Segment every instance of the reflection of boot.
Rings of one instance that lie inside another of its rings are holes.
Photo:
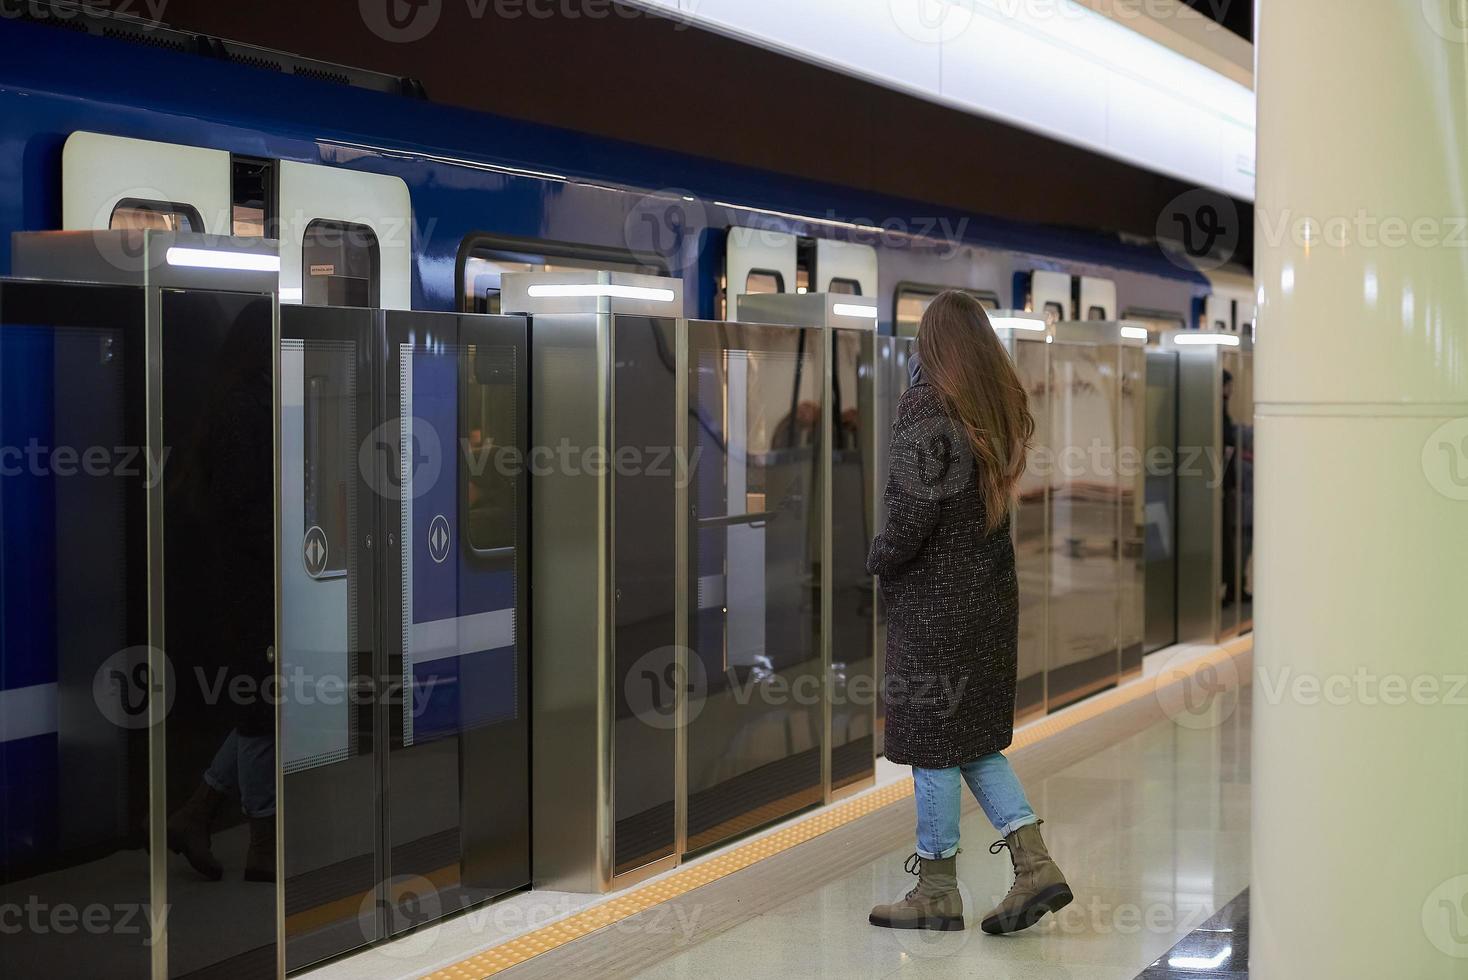
[[[1008,895],[982,922],[981,927],[986,934],[999,935],[1028,929],[1047,913],[1059,911],[1073,900],[1072,893],[1063,875],[1049,854],[1037,823],[1020,828],[993,846],[991,853],[1008,847],[1016,879]]]
[[[187,803],[170,818],[167,825],[167,842],[170,850],[184,856],[193,869],[209,881],[219,881],[224,870],[211,851],[211,827],[226,797],[202,781]]]
[[[276,816],[272,814],[267,816],[250,818],[250,841],[245,863],[244,880],[248,881],[272,883],[276,881]]]
[[[941,860],[927,860],[914,853],[908,860],[905,870],[919,876],[919,883],[898,903],[876,906],[869,915],[869,923],[880,927],[902,929],[923,929],[937,931],[960,931],[964,929],[963,905],[956,878],[956,861],[954,857]]]

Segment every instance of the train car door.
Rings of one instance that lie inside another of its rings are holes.
[[[231,155],[226,151],[78,131],[68,136],[62,152],[62,229],[69,230],[143,229],[229,234],[231,221]]]
[[[1111,321],[1116,319],[1117,311],[1116,286],[1112,280],[1095,277],[1081,276],[1076,283],[1077,295],[1077,316],[1081,319],[1091,321]]]
[[[1030,291],[1026,308],[1042,315],[1052,324],[1072,319],[1072,276],[1065,273],[1036,269],[1030,276]]]
[[[734,227],[729,230],[726,246],[725,289],[728,320],[738,319],[738,297],[746,294],[796,292],[799,245],[797,237],[793,234],[768,229],[749,227]]]
[[[878,263],[875,249],[867,245],[819,238],[815,243],[815,267],[810,291],[818,293],[858,295],[875,298],[878,290]]]
[[[408,186],[398,177],[282,160],[279,171],[280,256],[281,262],[281,302],[323,306],[369,306],[397,310],[411,309],[412,214]]]

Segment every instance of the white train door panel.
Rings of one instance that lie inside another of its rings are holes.
[[[727,315],[730,320],[738,320],[737,302],[739,296],[748,293],[795,292],[798,263],[798,243],[795,235],[766,229],[735,227],[729,229],[726,252],[726,279]]]
[[[1234,330],[1233,319],[1233,300],[1230,295],[1214,293],[1205,300],[1203,322],[1199,327],[1206,331],[1228,332]]]
[[[862,296],[875,297],[878,291],[878,263],[875,249],[866,245],[822,239],[816,241],[816,276],[815,291],[829,293],[857,293]],[[852,291],[852,283],[859,287]]]
[[[78,131],[67,137],[62,156],[62,229],[67,230],[103,230],[113,227],[171,227],[166,223],[188,214],[187,228],[174,226],[171,230],[203,231],[228,235],[231,230],[231,155],[225,151]],[[193,227],[195,217],[204,227]]]
[[[1101,278],[1083,276],[1080,280],[1080,301],[1077,313],[1080,319],[1087,320],[1112,321],[1117,319],[1116,285],[1113,281]]]
[[[1030,308],[1032,312],[1044,314],[1051,323],[1071,320],[1073,316],[1071,309],[1072,295],[1072,276],[1064,273],[1042,270],[1035,270],[1031,277],[1031,299]]]
[[[333,287],[349,279],[334,261],[317,261],[315,256],[306,268],[308,234],[314,243],[330,243],[364,252],[376,248],[375,279],[371,292],[382,309],[411,309],[412,225],[411,199],[407,185],[398,177],[282,160],[279,173],[281,301],[288,303],[326,303],[329,291],[332,305],[370,305],[359,301],[365,294],[349,289],[339,295],[324,288],[317,297],[315,288],[329,282]]]

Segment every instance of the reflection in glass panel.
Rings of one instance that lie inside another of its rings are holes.
[[[1252,561],[1254,549],[1254,395],[1253,354],[1239,353],[1238,358],[1239,369],[1230,406],[1237,428],[1238,458],[1237,491],[1239,499],[1239,576],[1238,587],[1240,632],[1247,632],[1253,628],[1253,570]]]
[[[697,850],[821,799],[821,686],[819,570],[820,508],[817,495],[824,364],[818,330],[690,322],[690,444],[698,459],[692,488],[690,646],[707,679],[706,694],[690,698],[688,736],[688,847]]]
[[[676,443],[677,403],[676,320],[620,315],[613,320],[614,351],[612,460],[617,463],[613,478],[613,535],[615,699],[613,787],[613,874],[623,874],[672,854],[675,848],[674,793],[676,734],[673,726],[649,723],[649,718],[671,717],[669,672],[675,665],[677,569],[675,512],[678,463],[670,453]],[[651,703],[652,714],[636,709]]]
[[[1251,392],[1247,392],[1242,375],[1242,355],[1236,351],[1220,351],[1220,402],[1221,450],[1224,463],[1221,488],[1222,508],[1220,555],[1221,580],[1219,584],[1220,636],[1227,637],[1239,633],[1242,617],[1241,600],[1243,596],[1243,497],[1242,493],[1244,428],[1237,413],[1243,408],[1252,416]],[[1252,618],[1252,596],[1248,597]]]
[[[0,908],[25,909],[28,903],[80,910],[104,901],[109,909],[107,930],[11,931],[0,937],[0,975],[7,977],[119,977],[136,980],[150,976],[149,860],[145,835],[149,820],[147,618],[145,482],[150,468],[138,448],[144,444],[143,297],[142,290],[5,283],[0,285],[0,529],[0,759]]]
[[[876,480],[874,491],[876,501],[874,527],[875,533],[880,533],[886,521],[886,509],[880,502],[887,483],[891,432],[895,421],[897,405],[910,384],[909,364],[914,345],[912,338],[880,336],[875,339],[877,354],[876,385],[876,413],[874,438]],[[879,590],[877,595],[875,643],[876,657],[875,674],[880,687],[884,681],[887,634],[886,609]],[[885,720],[885,701],[879,696],[876,702],[876,750],[879,755],[883,750],[882,738]]]
[[[383,593],[398,599],[383,603],[384,682],[395,693],[386,699],[390,750],[386,774],[389,851],[384,897],[390,934],[399,934],[528,883],[528,749],[519,578],[523,565],[522,518],[525,334],[524,321],[391,311],[385,316],[389,351],[387,404],[393,407],[384,425],[397,434],[388,491],[379,500],[384,528],[397,528],[384,555]]]
[[[272,305],[268,297],[242,294],[166,291],[162,295],[163,435],[171,450],[164,499],[165,645],[175,682],[166,724],[169,813],[169,897],[168,966],[172,977],[216,971],[232,976],[269,975],[276,963],[276,709],[272,693],[275,620]]]
[[[1049,442],[1049,390],[1048,351],[1050,345],[1013,339],[1008,340],[1020,381],[1024,385],[1036,427],[1026,471],[1016,489],[1017,497],[1012,525],[1019,587],[1019,642],[1015,717],[1022,719],[1044,711],[1047,634],[1047,565],[1050,560],[1046,545],[1049,474],[1043,465],[1039,450]]]
[[[363,488],[363,479],[381,479],[382,469],[363,473],[361,452],[372,411],[371,367],[368,361],[374,316],[362,310],[289,306],[281,308],[279,457],[281,489],[280,556],[281,647],[278,659],[282,688],[280,761],[284,771],[284,886],[288,968],[294,970],[377,939],[380,935],[376,888],[382,864],[378,853],[377,782],[372,698],[361,695],[377,690],[372,564],[359,547],[374,519],[372,501]],[[307,512],[316,489],[338,517],[323,524],[307,524]],[[381,447],[372,446],[365,459],[380,462]],[[310,474],[331,474],[329,483],[311,479]]]
[[[1117,489],[1115,472],[1117,383],[1114,348],[1055,342],[1051,347],[1051,447],[1056,464],[1051,477],[1050,593],[1047,709],[1051,711],[1117,682]]]
[[[873,578],[865,572],[865,561],[874,533],[876,476],[869,438],[875,421],[873,365],[875,335],[868,331],[832,330],[834,368],[832,378],[833,453],[831,458],[832,554],[832,658],[831,779],[833,790],[872,776],[874,769],[874,643],[875,590]]]
[[[1145,548],[1146,514],[1144,454],[1146,446],[1146,352],[1140,347],[1121,347],[1120,352],[1118,449],[1116,474],[1118,482],[1119,570],[1120,617],[1118,625],[1121,671],[1125,674],[1141,669],[1145,636]]]
[[[1146,459],[1160,458],[1169,461],[1164,467],[1147,466],[1145,498],[1145,652],[1149,653],[1174,644],[1178,638],[1177,595],[1178,553],[1177,513],[1178,495],[1176,468],[1178,433],[1178,365],[1176,353],[1160,350],[1146,350]]]

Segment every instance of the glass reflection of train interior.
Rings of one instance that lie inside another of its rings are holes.
[[[822,711],[820,703],[821,675],[819,568],[822,518],[818,490],[824,360],[819,329],[694,322],[688,324],[691,447],[698,456],[691,489],[689,643],[706,679],[706,691],[690,701],[687,735],[688,799],[688,850],[697,850],[822,799]]]
[[[676,735],[671,724],[648,724],[648,718],[670,719],[673,685],[668,682],[677,636],[677,538],[671,515],[675,513],[677,461],[668,459],[664,449],[676,446],[677,404],[676,320],[623,314],[612,318],[613,371],[612,458],[642,460],[641,465],[620,467],[614,475],[612,497],[614,604],[613,636],[615,719],[612,737],[613,875],[626,874],[672,855],[676,848],[674,756]]]
[[[864,566],[874,533],[877,475],[869,442],[874,420],[874,332],[866,330],[834,329],[830,331],[832,358],[831,389],[831,602],[831,784],[833,792],[871,777],[874,771],[874,628],[876,589]]]
[[[1065,342],[1060,336],[1051,347],[1049,445],[1055,462],[1050,480],[1050,524],[1048,710],[1053,710],[1116,682],[1118,606],[1116,596],[1118,541],[1116,510],[1118,480],[1109,462],[1115,459],[1118,385],[1114,348],[1083,342]]]
[[[1022,721],[1045,711],[1048,636],[1049,556],[1047,547],[1050,490],[1049,469],[1042,451],[1050,428],[1050,402],[1049,345],[1046,336],[1010,332],[1005,340],[1026,393],[1036,427],[1026,471],[1016,489],[1016,500],[1011,524],[1019,585],[1019,637],[1016,718]]]

